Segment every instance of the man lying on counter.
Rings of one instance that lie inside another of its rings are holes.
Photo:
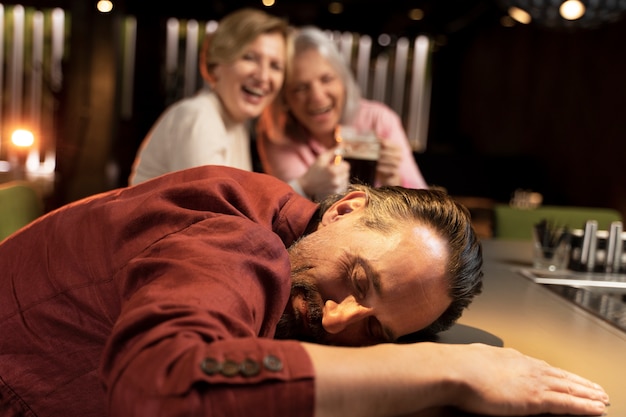
[[[430,407],[451,406],[479,414],[518,415],[546,413],[600,415],[605,412],[609,397],[599,385],[513,350],[479,344],[454,345],[426,342],[397,343],[420,332],[437,332],[451,327],[482,287],[482,253],[467,212],[442,192],[394,187],[374,189],[358,185],[318,205],[298,195],[287,184],[269,176],[209,165],[172,173],[136,186],[108,192],[70,204],[44,216],[0,244],[0,412],[4,416],[341,416],[387,416],[414,415]]]

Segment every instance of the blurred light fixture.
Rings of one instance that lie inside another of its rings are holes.
[[[561,4],[559,10],[560,14],[564,19],[571,20],[576,20],[581,18],[585,13],[586,8],[584,4],[579,0],[567,0]]]
[[[377,41],[379,45],[385,47],[390,45],[391,43],[391,36],[388,34],[384,33],[379,35]]]
[[[328,11],[332,14],[341,14],[343,11],[343,5],[341,2],[335,1],[333,2],[331,2],[328,6]]]
[[[31,147],[34,143],[34,136],[32,132],[25,129],[17,129],[12,133],[11,137],[11,141],[16,148],[23,149]]]
[[[15,174],[20,178],[23,177],[26,166],[26,161],[34,142],[34,136],[31,131],[24,129],[16,129],[11,135],[11,142],[13,146],[12,150],[9,151],[9,162],[12,170],[15,170]]]
[[[532,18],[530,14],[524,10],[518,7],[513,6],[508,8],[508,15],[513,19],[518,22],[524,24],[529,24],[532,20]]]
[[[423,19],[424,17],[424,12],[422,9],[416,8],[414,8],[409,11],[408,15],[411,20],[418,21]]]
[[[496,0],[500,7],[510,16],[518,22],[524,23],[509,11],[518,9],[529,14],[532,24],[553,28],[570,28],[574,29],[581,28],[587,29],[594,28],[620,20],[626,15],[626,0]]]
[[[98,11],[102,13],[108,13],[112,11],[113,7],[113,3],[109,0],[99,0],[96,6]]]
[[[211,20],[207,22],[205,29],[207,34],[215,32],[219,24],[216,20]]]
[[[275,0],[262,0],[262,4],[266,7],[269,7],[274,6],[275,2]]]

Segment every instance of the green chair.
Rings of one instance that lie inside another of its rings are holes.
[[[533,209],[524,209],[514,208],[506,204],[496,204],[494,208],[494,237],[505,239],[532,240],[532,226],[544,219],[556,225],[566,226],[571,229],[584,229],[584,225],[587,220],[596,220],[598,224],[598,230],[608,230],[612,221],[622,221],[622,216],[617,210],[606,208],[580,207],[570,206],[543,206]]]
[[[37,218],[44,213],[43,200],[38,190],[32,185],[25,181],[12,181],[0,185],[0,241],[4,240],[8,236]]]

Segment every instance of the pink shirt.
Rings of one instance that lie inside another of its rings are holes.
[[[295,193],[287,184],[273,177],[213,165],[170,173],[133,187],[115,190],[68,205],[36,221],[0,243],[0,416],[74,417],[261,416],[312,416],[314,411],[314,376],[311,361],[299,342],[273,339],[275,328],[290,296],[290,262],[286,248],[302,235],[318,206]]]
[[[379,138],[386,140],[401,147],[403,156],[400,168],[402,186],[409,188],[429,188],[416,163],[400,118],[392,109],[382,103],[361,98],[361,104],[352,125],[359,130],[373,130]],[[287,145],[270,143],[264,140],[258,143],[265,148],[260,150],[264,171],[287,182],[302,177],[314,162],[319,154],[327,150],[324,146],[312,137],[305,143],[293,142]]]

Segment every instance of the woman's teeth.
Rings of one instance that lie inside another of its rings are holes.
[[[246,93],[253,95],[255,95],[261,97],[265,95],[263,89],[250,87],[244,86],[243,89]]]

